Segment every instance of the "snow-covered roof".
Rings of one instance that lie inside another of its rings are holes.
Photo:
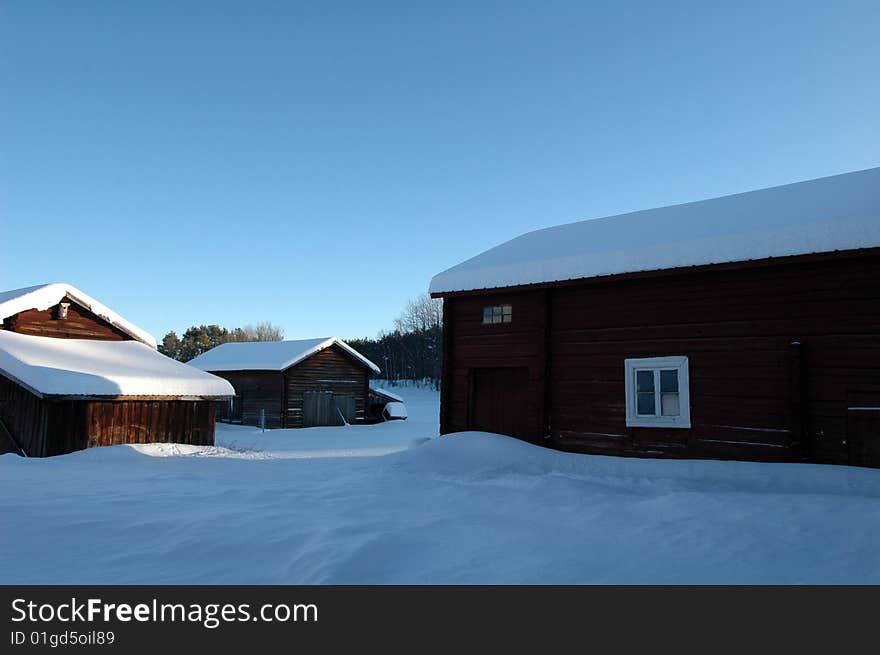
[[[67,295],[78,304],[84,307],[132,337],[154,348],[158,347],[156,339],[150,334],[131,323],[109,308],[70,284],[64,283],[52,283],[0,292],[0,321],[21,312],[33,309],[43,311],[59,303]]]
[[[399,401],[393,401],[386,404],[383,412],[391,419],[404,419],[408,418],[407,410],[405,404]]]
[[[234,389],[226,380],[164,356],[154,349],[138,341],[112,341],[65,339],[26,335],[0,330],[0,373],[40,396],[129,396],[226,397],[234,395]]]
[[[429,291],[435,294],[531,284],[654,270],[864,248],[880,247],[880,167],[713,199],[556,226],[524,234],[434,276]]]
[[[385,397],[393,401],[399,402],[403,402],[403,398],[400,396],[384,389],[370,387],[370,391],[374,393]]]
[[[335,344],[376,373],[380,372],[379,367],[337,337],[311,339],[265,342],[233,342],[220,345],[191,360],[189,364],[206,371],[265,370],[282,371]]]

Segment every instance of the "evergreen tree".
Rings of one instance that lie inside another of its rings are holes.
[[[214,324],[210,325],[191,326],[179,338],[174,330],[166,334],[158,348],[159,352],[179,361],[187,362],[201,354],[221,344],[232,341],[246,342],[259,341],[278,341],[283,339],[283,329],[268,322],[263,322],[255,326],[249,325],[230,330]]]

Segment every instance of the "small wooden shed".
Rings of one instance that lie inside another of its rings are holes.
[[[109,341],[32,336],[0,331],[0,453],[13,452],[30,457],[58,455],[89,447],[134,443],[171,442],[200,445],[214,445],[215,402],[230,399],[234,391],[227,381],[166,357],[139,341]]]
[[[158,354],[154,337],[71,284],[54,283],[0,292],[0,453],[13,452],[28,456],[58,455],[87,447],[127,443],[174,442],[202,445],[213,445],[216,401],[231,399],[234,392],[228,382]]]
[[[480,430],[506,434],[564,450],[598,454],[813,462],[880,466],[880,168],[719,198],[557,226],[519,236],[433,277],[430,294],[444,299],[441,433]]]
[[[239,342],[223,344],[189,361],[190,365],[224,378],[234,386],[237,395],[231,405],[219,407],[217,418],[250,425],[264,425],[268,428],[291,428],[364,423],[367,417],[370,374],[380,372],[379,367],[337,337],[271,342]]]

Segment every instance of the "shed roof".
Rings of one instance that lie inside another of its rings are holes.
[[[533,231],[502,244],[434,276],[429,291],[434,294],[552,282],[627,273],[853,249],[880,247],[880,167],[866,170],[706,200],[578,222]]]
[[[389,400],[399,402],[403,402],[403,398],[400,396],[387,390],[379,388],[375,388],[371,386],[370,388],[370,392],[384,397]]]
[[[220,345],[191,360],[189,364],[206,371],[265,370],[282,371],[333,345],[337,345],[366,367],[379,374],[380,368],[336,336],[312,339],[265,342],[233,342]]]
[[[0,321],[21,312],[33,309],[43,311],[57,304],[66,296],[132,337],[154,348],[158,347],[156,339],[149,333],[131,323],[109,308],[70,284],[64,283],[50,283],[13,290],[0,292]]]
[[[220,398],[234,395],[234,389],[226,380],[167,357],[139,341],[112,341],[64,339],[19,334],[0,330],[0,373],[40,396],[155,396]]]

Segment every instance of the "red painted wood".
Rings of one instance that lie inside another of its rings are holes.
[[[858,256],[852,253],[738,267],[705,267],[658,275],[624,276],[579,284],[544,285],[533,290],[502,290],[448,295],[443,300],[449,319],[442,403],[443,433],[472,429],[470,385],[476,371],[487,368],[524,367],[528,373],[522,436],[539,442],[548,422],[553,446],[574,451],[661,456],[810,461],[847,464],[847,392],[880,380],[880,254],[874,249]],[[625,424],[624,359],[682,354],[689,357],[692,429],[627,428]],[[482,325],[483,306],[512,304],[513,323]],[[794,357],[792,342],[802,343]]]

